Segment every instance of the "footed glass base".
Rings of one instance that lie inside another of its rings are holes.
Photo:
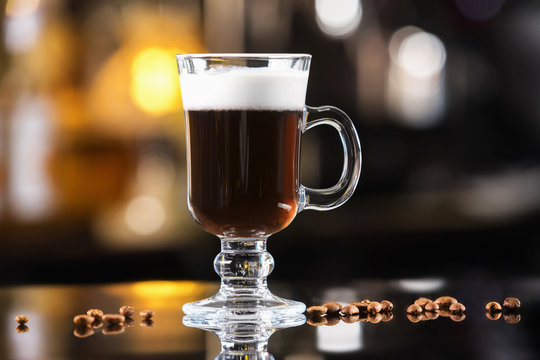
[[[221,278],[221,287],[218,293],[212,297],[200,301],[184,304],[183,313],[193,318],[201,318],[203,322],[218,319],[225,319],[229,321],[262,321],[289,318],[294,315],[302,314],[306,308],[304,304],[296,301],[283,299],[272,294],[267,287],[267,276],[273,270],[274,262],[272,257],[266,250],[266,238],[238,238],[230,239],[224,237],[221,241],[221,251],[214,260],[214,268]]]
[[[274,295],[269,290],[261,294],[239,295],[226,295],[220,292],[214,296],[200,301],[184,304],[182,309],[185,314],[191,317],[214,318],[220,318],[229,320],[258,321],[262,321],[286,318],[303,313],[307,307],[303,303],[291,300],[283,299]]]

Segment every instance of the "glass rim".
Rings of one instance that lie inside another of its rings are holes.
[[[280,59],[285,60],[305,58],[306,59],[311,59],[313,55],[305,53],[194,53],[190,54],[176,54],[177,59],[183,59],[187,58],[192,59],[210,59],[214,58],[223,59],[259,59],[257,60],[266,59]]]

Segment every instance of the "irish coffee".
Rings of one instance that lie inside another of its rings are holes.
[[[189,178],[189,202],[190,212],[204,230],[219,236],[234,237],[266,237],[286,227],[297,214],[299,181],[299,158],[302,111],[248,110],[187,110],[186,115],[186,125],[188,144]]]

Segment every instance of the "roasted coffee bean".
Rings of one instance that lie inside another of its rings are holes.
[[[376,323],[380,323],[382,320],[382,316],[380,313],[372,312],[370,313],[368,313],[367,318],[369,322],[376,324]]]
[[[521,319],[521,315],[518,313],[508,313],[503,315],[504,320],[506,323],[513,324],[519,323]]]
[[[412,314],[418,314],[422,312],[422,307],[416,304],[411,304],[407,309],[407,313]]]
[[[153,320],[149,318],[142,319],[139,325],[143,327],[154,327],[154,322]],[[324,318],[326,317],[321,317]]]
[[[29,331],[29,327],[24,324],[19,324],[16,328],[16,332],[19,333],[25,333]]]
[[[85,338],[94,335],[94,330],[85,326],[77,326],[74,330],[73,332],[74,336],[78,337],[79,338]]]
[[[423,315],[420,313],[408,313],[407,316],[408,320],[413,323],[417,323],[423,320]]]
[[[98,309],[90,309],[88,310],[87,311],[87,315],[92,317],[96,320],[94,321],[100,321],[102,318],[104,314],[102,310]]]
[[[453,304],[457,303],[458,302],[457,299],[454,298],[449,296],[443,296],[438,298],[434,301],[439,305],[440,308],[448,308]]]
[[[349,304],[349,305],[344,306],[340,311],[341,314],[345,316],[356,315],[360,312],[358,308],[354,305]]]
[[[140,316],[144,319],[150,319],[154,316],[155,312],[152,310],[148,309],[140,312]]]
[[[135,321],[130,317],[126,317],[125,319],[124,326],[129,327],[133,327],[135,325]]]
[[[334,313],[326,315],[327,323],[326,325],[328,326],[332,326],[336,325],[340,322],[340,318],[338,313]]]
[[[460,303],[452,303],[454,304],[450,305],[449,310],[454,314],[458,313],[462,313],[465,312],[466,309],[464,305]]]
[[[437,310],[439,310],[439,305],[437,303],[433,302],[428,302],[430,303],[425,304],[424,309],[426,311],[433,312]]]
[[[125,327],[119,324],[108,324],[102,329],[102,333],[105,335],[117,335],[122,333],[125,331]],[[104,315],[104,317],[106,316],[108,315]]]
[[[493,320],[497,320],[502,316],[502,312],[501,311],[495,312],[487,311],[485,314],[488,319]]]
[[[382,306],[379,302],[373,301],[374,302],[370,302],[367,307],[367,312],[370,313],[378,313],[382,310]]]
[[[322,316],[326,314],[327,312],[327,308],[323,306],[311,306],[305,311],[307,312],[309,316]]]
[[[382,300],[381,303],[382,308],[381,311],[385,312],[392,311],[394,306],[393,307],[393,303],[387,300]]]
[[[115,314],[105,314],[102,319],[105,325],[119,325],[123,326],[125,322],[125,318],[123,315]]]
[[[119,313],[125,317],[130,317],[134,314],[135,310],[133,307],[125,305],[126,306],[122,306],[119,310]]]
[[[425,306],[427,304],[431,302],[432,302],[432,300],[428,298],[422,297],[418,298],[420,299],[415,300],[414,304],[418,305],[423,309]]]
[[[15,317],[15,321],[19,324],[22,325],[26,324],[29,320],[28,316],[24,315],[19,315]]]
[[[466,317],[465,313],[461,312],[462,313],[456,313],[451,315],[450,318],[451,320],[455,322],[459,322],[463,321]]]
[[[487,303],[485,307],[486,310],[493,313],[502,311],[502,307],[501,306],[498,302],[492,302],[494,301]]]
[[[327,313],[329,314],[334,313],[340,312],[339,311],[342,307],[342,305],[336,302],[329,302],[322,305],[327,309]]]
[[[92,328],[94,329],[98,329],[102,327],[104,325],[102,319],[98,319],[100,320],[94,320],[94,322],[92,324]]]
[[[520,300],[516,298],[511,297],[504,299],[503,307],[508,310],[511,311],[519,310],[521,305]]]
[[[366,312],[368,306],[371,301],[369,300],[363,300],[359,302],[351,302],[350,305],[354,305],[355,306],[362,312]]]
[[[318,326],[327,325],[328,321],[326,317],[322,316],[314,316],[307,319],[307,324],[313,326]]]
[[[359,321],[360,317],[358,314],[353,314],[355,315],[341,315],[340,318],[343,322],[348,323],[354,323],[358,321]]]
[[[76,326],[83,327],[91,327],[93,322],[94,322],[94,318],[90,316],[86,315],[76,315],[73,319],[73,321]]]
[[[423,314],[427,321],[428,320],[434,320],[438,318],[439,316],[439,312],[437,311],[428,311],[426,310]]]
[[[383,312],[381,313],[382,317],[382,322],[388,322],[392,320],[393,318],[393,313],[390,311],[386,312]]]

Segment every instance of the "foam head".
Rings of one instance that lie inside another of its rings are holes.
[[[184,110],[300,110],[304,108],[308,78],[308,71],[293,69],[251,68],[243,68],[228,67],[224,68],[217,68],[198,74],[180,74],[180,82]]]

